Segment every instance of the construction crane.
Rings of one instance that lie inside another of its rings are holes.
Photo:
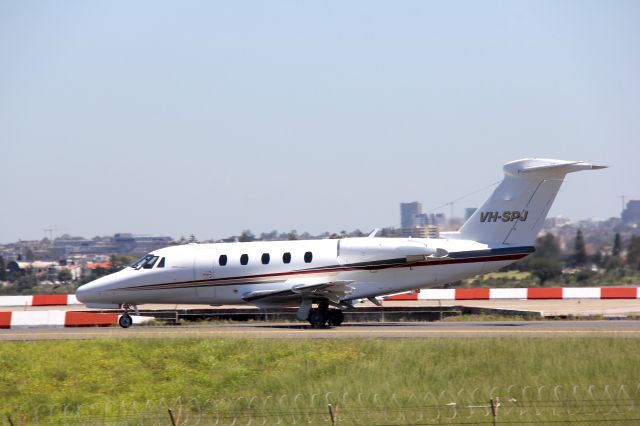
[[[625,207],[625,198],[627,198],[630,196],[626,195],[620,195],[619,197],[621,200],[621,212],[624,211]]]
[[[49,233],[49,240],[52,241],[53,241],[53,232],[56,231],[60,231],[63,229],[59,228],[47,228],[43,230],[45,233]]]

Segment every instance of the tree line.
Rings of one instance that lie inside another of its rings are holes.
[[[576,281],[585,281],[591,278],[596,272],[592,270],[594,267],[602,272],[622,276],[640,271],[640,236],[631,236],[626,244],[626,257],[622,257],[625,246],[620,234],[616,233],[612,242],[611,252],[603,255],[600,251],[590,256],[587,253],[583,234],[581,230],[577,230],[572,251],[566,255],[562,253],[553,234],[547,234],[537,239],[536,244],[536,250],[533,254],[522,260],[511,265],[508,269],[529,272],[539,280],[540,285],[544,285],[548,281],[558,277],[562,274],[564,268],[573,268]]]

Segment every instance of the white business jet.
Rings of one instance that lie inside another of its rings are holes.
[[[590,163],[535,158],[514,161],[504,165],[504,178],[488,199],[457,232],[441,233],[440,238],[378,238],[373,231],[368,237],[316,240],[178,245],[153,251],[122,270],[84,285],[77,290],[76,298],[91,308],[121,308],[125,310],[118,323],[126,329],[133,323],[129,311],[141,304],[252,304],[262,308],[283,307],[297,307],[297,319],[308,321],[314,327],[328,325],[339,326],[343,321],[343,308],[352,306],[354,300],[366,298],[378,304],[376,297],[421,288],[433,287],[501,268],[534,252],[533,244],[564,178],[569,172],[605,168]]]

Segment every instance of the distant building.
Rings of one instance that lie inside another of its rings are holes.
[[[94,255],[131,254],[138,255],[147,253],[151,251],[171,245],[172,241],[172,237],[162,236],[136,235],[128,233],[118,233],[111,237],[96,237],[90,240],[79,237],[73,237],[65,236],[55,239],[52,246],[51,251],[54,256],[59,259],[68,257],[72,255]]]
[[[425,213],[422,213],[414,215],[413,227],[423,227],[433,223],[431,219],[429,214]]]
[[[475,212],[478,209],[474,207],[470,207],[465,209],[465,221],[469,219]]]
[[[7,263],[7,270],[14,273],[24,274],[29,271],[39,278],[54,279],[61,268],[58,262],[46,261],[35,261],[31,262],[17,261],[11,261]]]
[[[432,224],[437,225],[435,226],[440,226],[446,223],[447,221],[446,216],[442,213],[438,213],[434,215],[433,213],[431,216],[432,220]]]
[[[134,251],[136,247],[136,242],[133,236],[133,234],[129,233],[116,233],[113,238],[113,242],[116,249],[119,253],[126,253]]]
[[[421,202],[402,203],[400,204],[401,216],[401,225],[400,234],[405,237],[424,238],[438,238],[439,234],[439,230],[438,226],[445,223],[446,219],[443,214],[423,213]]]
[[[422,204],[418,202],[413,202],[409,203],[400,203],[401,213],[401,228],[405,229],[409,229],[417,227],[423,227],[431,225],[439,225],[445,223],[446,221],[444,214],[440,213],[436,214],[432,213],[424,213],[422,210]]]
[[[417,202],[403,203],[400,204],[401,216],[401,228],[412,228],[417,225],[416,222],[416,217],[422,214],[422,203],[415,201]]]
[[[134,235],[133,237],[135,244],[135,248],[131,251],[136,253],[143,254],[150,252],[157,249],[169,246],[172,242],[172,238],[165,236]]]
[[[104,270],[108,270],[112,267],[112,263],[109,261],[105,261],[101,262],[87,262],[82,269],[82,274],[88,277],[92,275],[93,271],[99,270],[100,269]]]
[[[109,254],[115,252],[115,248],[112,244],[109,238],[95,238],[90,240],[80,237],[71,237],[66,235],[54,240],[51,250],[52,254],[57,258],[65,258],[71,255],[82,255],[105,254]]]
[[[630,200],[627,204],[626,208],[622,212],[621,216],[623,223],[628,224],[640,224],[640,200]]]
[[[543,229],[551,229],[558,228],[566,226],[571,225],[571,221],[568,217],[560,216],[556,216],[554,217],[547,217],[544,222]]]
[[[425,226],[418,226],[411,228],[402,228],[401,233],[402,231],[402,236],[406,237],[419,238],[439,238],[439,228],[434,225],[429,225]]]

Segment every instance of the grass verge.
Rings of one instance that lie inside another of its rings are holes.
[[[640,382],[640,339],[608,338],[510,338],[373,340],[367,339],[307,340],[219,339],[119,340],[27,342],[3,342],[0,346],[0,407],[3,413],[28,413],[40,406],[62,405],[75,408],[92,404],[112,404],[121,401],[144,403],[148,401],[168,400],[199,401],[289,395],[394,395],[399,404],[416,404],[410,400],[417,395],[458,395],[468,403],[475,399],[485,400],[499,390],[560,386],[564,389],[594,387],[601,390],[607,385],[624,385],[634,389]],[[50,418],[61,420],[53,411]]]

